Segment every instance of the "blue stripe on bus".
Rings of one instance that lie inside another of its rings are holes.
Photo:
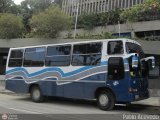
[[[85,70],[92,69],[90,68],[100,67],[98,66],[86,66],[84,67],[83,67],[74,71],[66,73],[65,73],[59,68],[47,68],[34,73],[29,74],[27,70],[24,68],[17,68],[7,71],[6,70],[6,74],[8,74],[19,71],[22,71],[26,73],[27,77],[32,77],[43,73],[52,71],[56,71],[60,73],[62,77],[67,77],[81,72]],[[105,62],[101,62],[101,67],[103,65],[107,65],[107,61],[103,61]]]

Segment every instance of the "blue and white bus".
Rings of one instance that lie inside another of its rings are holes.
[[[55,44],[35,46],[22,47],[18,48],[11,48],[9,52],[7,63],[6,72],[6,89],[18,93],[30,93],[33,102],[42,102],[46,96],[52,96],[68,98],[81,99],[96,99],[98,105],[100,109],[105,110],[111,110],[116,103],[129,103],[133,101],[141,100],[145,99],[149,97],[148,86],[148,71],[154,67],[154,57],[150,57],[146,58],[140,44],[138,42],[128,39],[108,39],[104,40],[99,40],[68,43],[59,44]]]

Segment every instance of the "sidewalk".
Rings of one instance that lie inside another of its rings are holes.
[[[151,106],[155,106],[160,107],[160,97],[151,97],[149,98],[144,100],[133,102],[131,103],[133,104],[137,104]]]
[[[15,93],[5,89],[4,87],[0,86],[0,94],[15,94]]]

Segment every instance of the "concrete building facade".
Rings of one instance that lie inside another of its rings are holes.
[[[119,30],[120,32],[121,37],[126,37],[133,38],[137,37],[137,38],[149,41],[160,41],[160,20],[155,20],[153,21],[149,21],[135,22],[133,23],[129,22],[122,24],[110,25],[102,26],[98,26],[91,30],[87,30],[80,28],[82,29],[77,29],[76,34],[78,36],[97,35],[103,34],[107,32],[110,33],[111,33],[116,36],[119,36]],[[68,32],[62,32],[62,36],[64,37],[67,36]],[[72,36],[74,34],[74,30],[72,30],[71,32]]]
[[[107,12],[113,10],[115,10],[117,8],[123,9],[127,9],[137,4],[140,4],[144,2],[146,0],[63,0],[62,3],[62,9],[65,13],[70,15],[71,16],[75,16],[77,11],[76,10],[78,6],[78,15],[82,14],[83,13],[98,13]]]

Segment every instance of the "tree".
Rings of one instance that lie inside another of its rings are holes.
[[[147,21],[145,20],[149,21],[148,20],[156,19],[156,16],[157,18],[159,13],[160,15],[160,0],[146,0],[143,4],[139,4],[134,6],[128,10],[125,10],[125,11],[121,13],[121,19],[125,19],[131,22],[142,21]]]
[[[93,13],[89,14],[85,13],[86,14],[80,14],[82,15],[78,16],[78,20],[77,27],[79,28],[83,28],[85,29],[90,30],[97,26],[101,26],[112,25],[118,24],[118,20],[119,21],[122,23],[125,21],[121,20],[120,19],[120,15],[122,11],[123,10],[117,9],[115,10],[103,13]],[[73,21],[75,21],[74,19],[76,18],[74,16]]]
[[[78,27],[81,27],[88,30],[92,29],[96,26],[97,22],[97,17],[98,19],[97,14],[83,14],[79,16],[78,19],[78,25],[77,23]]]
[[[45,10],[47,8],[52,5],[53,1],[52,3],[53,0],[24,0],[26,1],[22,1],[21,4],[22,6],[29,9],[34,13],[38,13]]]
[[[10,8],[14,3],[12,0],[0,0],[0,13],[4,13],[8,12]]]
[[[0,13],[10,13],[18,15],[21,14],[21,6],[20,5],[16,5],[12,0],[0,0]]]
[[[31,18],[32,33],[34,36],[41,37],[55,38],[59,35],[60,31],[64,30],[69,28],[71,24],[71,20],[69,16],[68,16],[64,13],[62,11],[58,6],[52,6],[50,7],[43,12],[40,13],[36,15],[33,15],[32,20]]]
[[[22,19],[19,17],[12,14],[2,13],[4,14],[0,14],[0,38],[4,39],[17,38],[21,37],[23,32],[23,26]]]
[[[31,31],[31,27],[29,23],[30,19],[31,19],[33,14],[37,14],[44,11],[46,9],[50,7],[53,3],[52,1],[54,0],[25,0],[21,2],[21,9],[22,11],[21,15],[23,16],[23,22],[27,33],[30,33]]]
[[[64,0],[54,0],[54,3],[60,5],[58,6],[62,6],[62,1]]]
[[[12,4],[9,8],[8,13],[11,13],[17,15],[21,15],[22,13],[22,9],[20,5]]]

